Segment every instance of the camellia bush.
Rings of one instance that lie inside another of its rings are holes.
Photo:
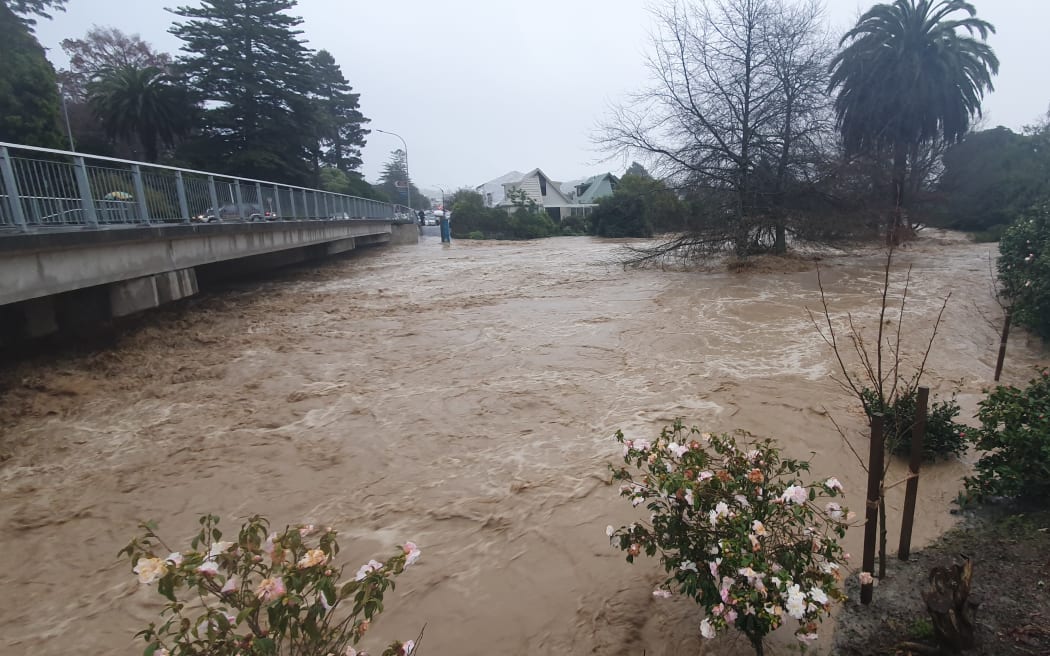
[[[1024,389],[1008,386],[999,386],[980,402],[977,416],[981,423],[981,428],[971,432],[976,448],[984,451],[975,466],[975,475],[966,479],[965,483],[968,493],[976,498],[991,497],[1006,497],[1045,501],[1050,495],[1050,375],[1045,371]]]
[[[1013,321],[1027,328],[1044,339],[1050,339],[1050,204],[1044,204],[1033,208],[1019,217],[1004,233],[999,242],[1000,256],[997,263],[998,273],[1003,295],[1011,303]]]
[[[832,602],[843,599],[838,584],[846,557],[837,541],[844,537],[852,513],[832,499],[843,494],[841,482],[834,478],[807,485],[799,476],[810,469],[806,461],[783,459],[773,441],[738,443],[733,436],[702,433],[696,427],[687,430],[680,420],[662,431],[658,440],[626,439],[621,431],[616,433],[627,467],[613,467],[614,478],[623,481],[620,494],[636,506],[644,505],[650,513],[649,520],[606,530],[613,544],[626,552],[629,563],[642,554],[659,557],[668,577],[652,595],[667,598],[675,591],[694,599],[706,612],[699,631],[707,639],[733,627],[745,634],[758,654],[762,655],[764,636],[789,620],[797,621],[796,637],[804,645],[817,640],[817,626],[830,611]]]
[[[200,530],[186,551],[171,550],[157,535],[155,523],[141,524],[142,533],[120,552],[129,558],[141,584],[153,585],[167,601],[159,623],[152,623],[138,634],[148,643],[143,656],[253,656],[257,655],[358,656],[357,645],[383,607],[384,592],[394,587],[394,578],[419,558],[421,551],[410,541],[384,562],[372,560],[360,567],[350,581],[341,581],[344,567],[333,564],[339,549],[334,529],[306,525],[270,533],[268,520],[256,515],[244,523],[234,541],[224,541],[217,516],[207,515],[200,518]],[[416,644],[411,640],[391,644],[381,653],[385,656],[408,656]]]

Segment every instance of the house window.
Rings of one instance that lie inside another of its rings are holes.
[[[541,196],[546,198],[547,194],[547,182],[542,175],[538,175],[538,178],[540,186]]]

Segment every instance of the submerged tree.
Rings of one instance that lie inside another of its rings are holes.
[[[979,113],[984,92],[992,90],[991,76],[998,72],[998,59],[985,41],[995,27],[977,17],[973,4],[960,0],[896,0],[891,4],[878,4],[865,13],[840,42],[846,47],[833,59],[828,90],[838,90],[834,108],[847,153],[880,155],[887,152],[892,161],[892,211],[888,224],[890,240],[897,240],[904,224],[905,192],[910,161],[914,167],[922,148],[940,139],[950,144],[958,141],[968,132],[972,118]],[[959,12],[966,15],[960,19],[951,17]]]
[[[654,161],[666,179],[702,198],[706,229],[680,238],[662,249],[661,254],[701,255],[730,246],[739,256],[771,248],[782,251],[786,248],[785,202],[789,186],[804,181],[813,169],[807,161],[819,148],[828,101],[823,92],[829,52],[820,19],[821,13],[817,3],[782,0],[704,0],[691,4],[674,1],[653,12],[657,20],[648,65],[655,83],[635,96],[630,104],[616,108],[599,141],[610,153],[626,155],[639,153]]]

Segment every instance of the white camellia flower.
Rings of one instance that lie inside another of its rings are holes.
[[[211,546],[208,553],[208,558],[213,558],[220,554],[224,553],[234,546],[234,543],[229,541],[221,541],[219,542],[214,542]]]
[[[611,525],[607,525],[606,530],[606,535],[611,538],[614,535],[615,531],[614,527]]]
[[[704,638],[709,639],[713,639],[717,635],[714,627],[708,618],[704,618],[701,623],[701,634]]]
[[[227,580],[219,592],[225,593],[234,592],[239,589],[239,581],[237,575],[231,575]]]
[[[822,605],[827,603],[828,599],[827,595],[824,590],[818,587],[814,587],[809,591],[809,595],[812,600],[817,603]]]
[[[834,477],[830,477],[825,481],[824,486],[830,490],[844,491],[842,485],[838,479]]]
[[[669,591],[661,589],[655,589],[652,594],[654,598],[663,599],[671,598],[673,594]]]
[[[804,597],[798,584],[790,584],[787,589],[788,597],[785,608],[789,615],[796,619],[801,620],[806,612],[806,602]]]
[[[173,565],[177,567],[181,565],[183,561],[183,555],[179,552],[173,552],[167,556],[165,560]]]
[[[808,492],[805,487],[794,485],[790,485],[783,493],[780,498],[783,502],[790,504],[804,504],[808,499]]]
[[[167,573],[168,568],[166,562],[158,558],[139,558],[132,571],[138,575],[140,583],[150,584]]]
[[[841,520],[843,517],[843,512],[841,507],[839,503],[833,502],[828,502],[826,505],[826,511],[829,517],[835,520]]]
[[[213,560],[206,560],[197,568],[197,572],[209,576],[217,574],[219,569],[218,563]]]

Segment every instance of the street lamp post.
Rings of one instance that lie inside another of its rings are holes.
[[[71,151],[76,152],[73,136],[71,130],[69,116],[67,106],[67,102],[65,90],[60,82],[58,85],[65,122],[66,129]]]
[[[409,210],[412,211],[411,185],[408,166],[408,150],[407,143],[403,137],[396,133],[375,128],[372,129],[377,132],[394,136],[401,140],[404,147],[405,157],[405,167],[407,191],[407,199]]]

